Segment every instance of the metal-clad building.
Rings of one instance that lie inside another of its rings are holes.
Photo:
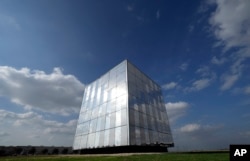
[[[144,74],[128,61],[126,59],[95,81],[88,85],[85,89],[77,127],[73,146],[73,150],[95,149],[113,147],[124,147],[128,148],[134,146],[138,147],[143,146],[147,147],[154,146],[169,147],[174,145],[166,110],[162,95],[160,86]]]

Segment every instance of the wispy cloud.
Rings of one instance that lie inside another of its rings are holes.
[[[241,87],[237,87],[232,90],[232,93],[238,95],[236,94],[241,94],[250,95],[250,85],[246,85],[248,86]]]
[[[226,90],[230,89],[239,78],[239,75],[235,74],[236,75],[222,75],[221,79],[223,83],[220,89],[222,90]]]
[[[195,28],[194,25],[190,25],[189,24],[188,29],[190,33],[193,32],[194,28]]]
[[[158,9],[156,13],[156,19],[160,19],[160,10]]]
[[[1,87],[0,92],[0,96],[5,97],[12,101],[12,102],[22,106],[27,110],[36,109],[46,112],[59,114],[64,115],[68,115],[72,113],[76,113],[80,110],[81,98],[83,94],[84,86],[77,78],[72,75],[63,75],[61,68],[54,68],[53,72],[47,75],[44,71],[36,70],[31,70],[28,68],[16,69],[12,67],[6,66],[0,66],[0,85]]]
[[[211,63],[218,65],[220,65],[224,64],[227,60],[227,59],[223,57],[220,59],[215,56],[214,56],[211,61]]]
[[[207,125],[209,124],[205,125],[196,123],[189,123],[191,124],[187,124],[183,126],[176,130],[180,133],[192,136],[192,138],[199,139],[203,139],[210,135],[211,136],[214,134],[212,133],[219,129],[222,129],[224,126],[222,124],[218,125]]]
[[[13,17],[8,15],[4,15],[0,13],[0,28],[5,29],[5,30],[11,28],[15,29],[16,30],[21,30],[21,26],[20,25],[16,19],[16,18]]]
[[[192,124],[188,124],[180,128],[180,131],[183,132],[189,132],[187,133],[192,132],[199,130],[201,127],[201,126],[202,125],[194,123]]]
[[[179,68],[184,71],[186,71],[189,65],[188,63],[184,63],[180,65]]]
[[[209,86],[211,82],[211,80],[207,78],[205,78],[197,80],[192,83],[192,86],[190,90],[199,91]]]
[[[137,4],[133,3],[126,6],[127,13],[128,12],[130,14],[131,18],[136,19],[138,23],[143,24],[144,22],[148,22],[149,20],[145,13],[145,10],[140,8],[136,7],[136,5]]]
[[[130,4],[132,5],[127,5],[127,11],[131,12],[132,11],[134,10],[134,4]]]
[[[161,87],[165,90],[167,90],[177,88],[175,87],[179,84],[175,82],[171,82],[166,84],[165,84]]]
[[[173,123],[178,119],[186,114],[187,108],[190,107],[189,103],[181,101],[177,102],[169,102],[165,104],[169,119],[171,123]]]
[[[213,71],[212,72],[208,66],[203,66],[199,68],[196,70],[196,73],[200,75],[202,77],[214,77],[212,78],[216,77],[215,73]]]
[[[212,83],[216,78],[216,74],[210,70],[208,66],[204,66],[196,70],[196,73],[200,75],[201,78],[199,79],[193,80],[191,86],[189,87],[187,87],[183,90],[187,92],[199,91],[206,88],[212,84]]]
[[[240,136],[245,138],[249,138],[250,136],[250,131],[243,131],[245,132],[240,132]]]
[[[250,94],[250,86],[246,86],[248,87],[245,87],[244,91],[246,94]]]

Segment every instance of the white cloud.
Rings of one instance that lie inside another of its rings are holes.
[[[196,70],[196,73],[200,74],[202,77],[206,77],[210,75],[210,70],[208,66],[204,66]]]
[[[189,65],[188,63],[184,63],[180,65],[179,68],[184,71],[186,71]]]
[[[228,148],[228,146],[231,140],[235,135],[232,133],[228,136],[228,131],[224,132],[226,130],[225,129],[224,125],[220,124],[213,124],[213,125],[197,123],[189,123],[177,128],[174,128],[172,131],[174,139],[175,147],[168,150],[176,151],[189,150],[213,150],[223,148]]]
[[[194,124],[196,123],[192,124],[188,124],[180,128],[180,131],[183,132],[193,132],[198,130],[202,127],[198,124]]]
[[[211,69],[207,66],[203,66],[196,70],[196,73],[200,75],[201,78],[199,79],[193,80],[192,83],[191,87],[187,87],[183,90],[187,92],[199,91],[204,89],[208,87],[216,78],[216,74],[210,70]]]
[[[183,126],[178,129],[177,130],[182,133],[186,133],[184,134],[190,133],[192,136],[197,137],[203,137],[208,135],[212,135],[211,131],[212,132],[215,131],[215,130],[223,128],[224,126],[220,124],[221,125],[204,125],[196,123],[189,123],[191,124],[187,124]],[[202,136],[203,135],[205,136]]]
[[[193,82],[192,86],[194,87],[192,87],[193,89],[198,91],[203,89],[209,86],[210,82],[211,82],[210,79],[204,78],[206,79],[195,80],[197,81]]]
[[[207,87],[212,83],[213,79],[214,78],[201,78],[203,79],[196,80],[193,82],[191,87],[188,87],[183,90],[187,92],[199,91],[206,88]]]
[[[230,49],[234,49],[230,54],[229,58],[232,63],[230,70],[226,72],[230,80],[224,79],[222,84],[221,89],[222,90],[230,89],[242,75],[245,60],[250,58],[250,9],[249,11],[250,5],[250,0],[214,0],[211,4],[216,4],[216,9],[211,15],[209,22],[211,26],[211,30],[218,41],[217,45],[224,47],[224,52],[230,51]],[[216,58],[212,59],[212,63],[219,64],[225,61],[223,61]]]
[[[232,93],[236,95],[242,94],[249,95],[250,95],[250,85],[246,85],[248,86],[238,87],[236,87],[232,89]],[[245,104],[247,103],[242,103]],[[249,104],[248,102],[247,104]]]
[[[225,63],[227,59],[225,58],[218,59],[216,56],[214,56],[211,61],[212,63],[217,65],[221,65]]]
[[[221,78],[223,82],[223,84],[220,89],[222,90],[226,90],[230,89],[239,78],[239,75],[223,75]]]
[[[163,89],[167,90],[175,88],[178,84],[175,82],[171,82],[169,83],[168,83],[164,85],[163,84]]]
[[[190,106],[187,102],[184,102],[181,101],[177,102],[173,102],[175,103],[169,102],[165,104],[169,119],[169,120],[172,124],[174,122],[179,118],[185,115],[186,113],[187,108]]]
[[[216,74],[210,70],[211,69],[207,66],[204,66],[200,67],[200,68],[196,70],[196,73],[200,75],[201,77],[205,78],[206,77],[211,79],[215,79],[216,78]]]
[[[245,92],[246,94],[250,94],[250,86],[249,86],[245,87],[244,93]]]
[[[0,118],[1,122],[0,126],[1,130],[0,136],[4,135],[5,137],[0,141],[6,145],[50,145],[67,146],[71,146],[72,144],[75,131],[77,122],[77,120],[69,120],[68,122],[64,123],[56,121],[46,119],[41,115],[35,112],[17,113],[5,110],[0,110]]]
[[[1,87],[0,92],[0,96],[8,98],[10,100],[14,103],[21,105],[26,109],[30,110],[33,109],[37,109],[46,112],[59,114],[64,115],[68,115],[72,113],[76,113],[80,110],[81,99],[83,94],[84,86],[77,78],[72,75],[64,75],[60,68],[54,68],[53,72],[47,75],[44,71],[34,70],[33,71],[27,68],[23,68],[19,70],[12,67],[4,66],[0,66],[0,85]]]
[[[248,46],[249,48],[250,38],[250,1],[248,0],[216,0],[214,1],[217,6],[216,10],[212,15],[209,21],[214,30],[214,34],[218,40],[222,42],[222,43],[225,47],[226,50],[235,47]]]

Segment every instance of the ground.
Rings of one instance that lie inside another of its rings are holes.
[[[134,153],[112,154],[99,154],[77,155],[54,155],[48,156],[50,155],[38,156],[18,156],[4,157],[0,158],[3,161],[56,161],[78,161],[82,160],[95,161],[127,161],[160,161],[164,160],[169,161],[228,161],[229,159],[229,153],[227,152],[211,152],[207,153],[145,153]]]

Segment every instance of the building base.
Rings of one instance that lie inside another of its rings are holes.
[[[75,150],[74,153],[83,154],[104,154],[121,153],[142,153],[159,152],[168,152],[168,147],[164,146],[160,146],[156,145],[158,146],[128,146],[110,147],[101,148],[91,149],[87,149]]]

